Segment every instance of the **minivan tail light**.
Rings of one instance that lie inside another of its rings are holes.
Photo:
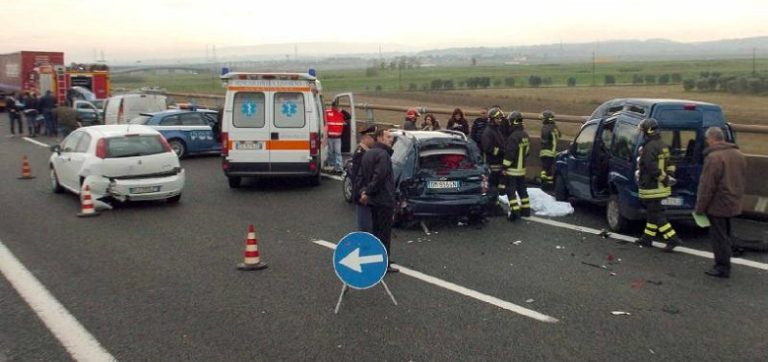
[[[96,147],[96,151],[95,155],[99,158],[104,159],[106,158],[106,142],[104,138],[102,138],[98,140]]]
[[[319,149],[319,136],[317,132],[313,132],[311,133],[310,134],[310,156],[317,156]]]
[[[162,144],[165,151],[166,152],[173,152],[172,148],[171,147],[167,141],[164,136],[160,135],[159,138]]]
[[[228,156],[229,150],[229,141],[228,132],[221,132],[221,155],[225,157]]]

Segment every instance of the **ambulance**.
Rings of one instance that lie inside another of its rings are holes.
[[[239,188],[244,177],[260,178],[265,177],[299,177],[307,179],[312,186],[320,185],[321,169],[325,156],[324,149],[325,125],[320,80],[308,73],[258,73],[226,72],[221,78],[226,89],[222,122],[222,167],[231,188]]]

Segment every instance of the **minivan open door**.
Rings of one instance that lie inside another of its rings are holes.
[[[351,116],[351,118],[345,127],[342,136],[342,154],[346,153],[351,154],[354,150],[357,143],[356,116],[354,97],[352,93],[342,93],[337,95],[333,98],[333,102],[337,103],[340,107],[348,112]]]

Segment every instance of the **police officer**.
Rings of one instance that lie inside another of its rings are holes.
[[[510,211],[507,216],[509,221],[516,221],[521,215],[525,217],[531,216],[530,203],[525,179],[526,171],[526,158],[529,156],[530,144],[528,133],[524,130],[523,119],[521,112],[513,111],[508,118],[511,134],[505,141],[503,165],[507,181],[507,186],[506,191],[509,201]],[[519,195],[520,204],[517,199]]]
[[[638,182],[639,196],[647,211],[647,221],[644,233],[636,242],[642,246],[652,246],[653,240],[661,236],[667,244],[664,250],[670,252],[681,242],[671,224],[667,221],[662,201],[671,195],[671,188],[676,182],[674,178],[675,166],[669,161],[670,153],[668,148],[661,139],[658,122],[653,117],[642,121],[638,126],[645,137],[639,150],[638,165],[636,176]]]
[[[497,188],[500,194],[506,191],[506,183],[504,180],[502,167],[504,148],[504,139],[500,129],[502,119],[505,118],[503,111],[497,107],[493,107],[488,110],[489,123],[482,133],[481,143],[485,158],[486,164],[489,166],[491,173],[489,181],[489,185]]]
[[[539,155],[542,168],[540,175],[542,186],[549,187],[554,183],[553,169],[554,161],[557,151],[557,147],[561,134],[555,122],[555,116],[553,112],[549,110],[546,110],[540,115],[543,122],[541,130],[541,147]]]
[[[362,188],[361,165],[363,157],[367,151],[373,147],[375,143],[373,136],[378,128],[374,124],[360,132],[360,142],[353,155],[349,172],[349,178],[352,183],[352,195],[359,195],[360,189]],[[356,205],[357,220],[358,230],[365,232],[372,232],[372,218],[370,206],[360,204],[358,197],[353,197]]]

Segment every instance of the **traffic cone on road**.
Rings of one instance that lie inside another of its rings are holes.
[[[86,217],[99,216],[101,213],[96,212],[89,185],[85,185],[81,191],[81,212],[76,215],[79,217]]]
[[[248,271],[253,270],[259,270],[267,268],[267,264],[260,262],[260,255],[258,249],[258,242],[255,235],[255,229],[253,225],[249,225],[244,254],[244,262],[237,265],[238,270],[244,270]]]
[[[28,159],[26,155],[24,155],[22,159],[22,165],[21,176],[17,178],[20,179],[33,179],[36,177],[31,174],[31,167],[30,167]]]

